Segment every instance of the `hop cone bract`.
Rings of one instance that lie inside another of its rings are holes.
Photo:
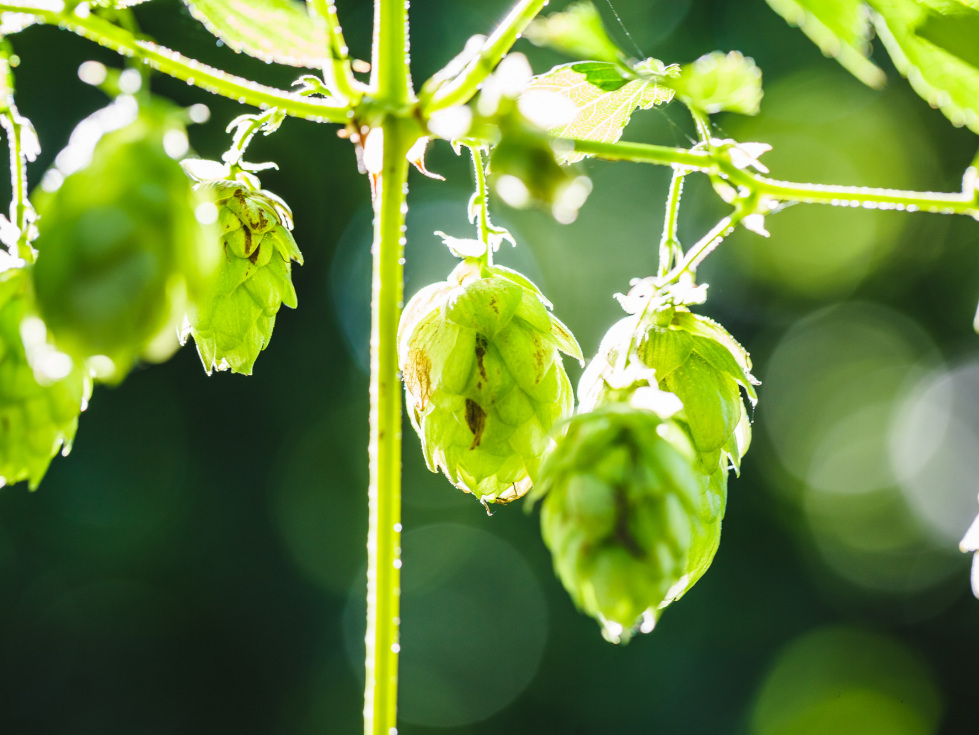
[[[681,426],[651,411],[618,400],[573,417],[542,468],[534,497],[543,497],[541,520],[543,539],[552,552],[556,572],[578,608],[601,622],[604,635],[615,643],[629,638],[637,627],[648,633],[655,623],[659,609],[684,591],[690,578],[699,571],[705,556],[711,556],[709,525],[722,510],[724,500],[704,491],[708,479],[694,468],[695,452]]]
[[[120,381],[136,359],[165,360],[177,346],[177,330],[191,301],[216,262],[209,247],[210,231],[197,220],[196,209],[200,203],[179,163],[166,152],[166,141],[183,132],[182,124],[172,110],[151,105],[137,110],[133,99],[123,97],[82,123],[69,145],[56,160],[62,162],[48,180],[63,179],[57,189],[39,192],[36,203],[40,215],[37,265],[33,268],[38,307],[58,347],[79,361],[102,355],[112,360],[102,376],[111,381]],[[98,138],[92,149],[92,135]]]
[[[550,434],[556,420],[571,411],[574,397],[559,352],[581,359],[580,349],[568,329],[549,312],[546,300],[529,280],[506,268],[481,264],[476,259],[465,259],[446,281],[423,288],[406,306],[399,330],[399,361],[405,384],[409,415],[421,439],[427,464],[432,471],[442,470],[456,486],[477,496],[483,503],[506,503],[527,493],[534,481],[542,458],[553,442]]]
[[[79,414],[90,392],[90,382],[81,370],[73,367],[64,355],[61,368],[55,376],[39,377],[29,363],[22,333],[42,326],[39,319],[34,316],[29,276],[23,268],[13,267],[0,272],[0,486],[28,479],[31,489],[36,488],[59,448],[67,455],[77,428]]]
[[[297,305],[297,296],[291,279],[291,261],[304,262],[290,230],[292,226],[291,213],[283,202],[269,193],[234,181],[214,181],[199,186],[203,193],[212,195],[219,209],[221,257],[215,274],[199,300],[196,314],[190,321],[190,328],[206,371],[230,369],[236,373],[251,374],[256,358],[269,342],[277,314],[282,304],[294,309]]]

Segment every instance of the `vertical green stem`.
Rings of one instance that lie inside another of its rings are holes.
[[[29,234],[33,209],[28,199],[26,169],[27,158],[23,146],[23,128],[26,121],[19,114],[11,99],[7,101],[8,107],[0,116],[0,123],[5,129],[8,140],[12,189],[12,200],[11,213],[14,225],[20,230],[16,249],[12,254],[30,263],[34,261],[35,253],[30,243]]]
[[[680,202],[682,193],[684,179],[688,172],[687,170],[679,167],[674,167],[672,179],[668,193],[663,231],[659,252],[659,265],[658,276],[663,277],[668,273],[675,259],[679,259],[682,254],[681,246],[677,238],[677,228]]]
[[[405,156],[407,148],[399,138],[397,125],[385,130],[383,170],[378,179],[374,205],[375,213],[373,260],[370,409],[370,462],[368,560],[368,603],[365,702],[365,735],[393,735],[396,729],[399,638],[401,499],[401,394],[398,376],[397,331],[403,296],[404,209],[408,163]]]
[[[477,229],[480,239],[486,245],[486,250],[482,259],[486,266],[492,265],[492,245],[490,238],[491,227],[488,210],[488,197],[485,168],[480,148],[476,146],[469,147],[473,163],[476,188],[474,205],[478,208],[477,219]]]
[[[401,394],[398,374],[397,333],[403,295],[403,264],[408,164],[406,155],[415,138],[408,120],[386,113],[370,135],[383,134],[381,168],[374,175],[374,220],[370,399],[368,579],[364,735],[396,735],[399,633],[401,506]],[[376,0],[374,37],[372,91],[382,110],[399,111],[411,102],[412,95],[408,68],[407,8],[404,0]]]

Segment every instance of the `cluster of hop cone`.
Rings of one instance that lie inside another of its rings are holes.
[[[256,358],[268,343],[280,305],[296,306],[290,263],[303,260],[291,232],[291,212],[281,200],[261,188],[252,173],[227,171],[229,178],[193,179],[177,159],[187,151],[183,112],[163,101],[123,96],[82,123],[33,198],[38,217],[36,231],[29,239],[37,249],[34,263],[4,254],[0,263],[0,486],[26,480],[35,489],[58,450],[67,455],[94,382],[119,383],[138,361],[158,362],[169,357],[183,339],[193,336],[205,368],[250,374]]]
[[[639,280],[622,303],[629,314],[611,328],[579,381],[577,410],[560,352],[582,361],[581,348],[535,285],[518,273],[477,258],[465,258],[445,281],[423,288],[406,306],[400,327],[399,352],[410,419],[420,437],[428,467],[487,505],[507,503],[525,495],[541,504],[542,537],[552,553],[557,574],[578,607],[599,621],[605,636],[616,643],[652,629],[662,609],[683,594],[705,573],[718,547],[730,469],[737,471],[750,440],[750,423],[742,389],[752,404],[756,400],[749,356],[722,326],[686,308],[702,298],[702,290],[680,285],[664,286],[651,279]]]

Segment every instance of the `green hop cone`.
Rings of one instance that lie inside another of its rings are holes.
[[[294,309],[297,305],[297,296],[291,278],[291,261],[304,262],[290,230],[292,226],[291,212],[283,202],[269,192],[254,189],[244,183],[225,180],[203,183],[198,187],[204,194],[212,196],[219,209],[221,258],[215,274],[198,303],[196,314],[190,321],[190,328],[206,371],[230,369],[234,372],[249,375],[259,354],[269,343],[277,314],[282,304]]]
[[[633,313],[613,326],[603,339],[597,355],[582,375],[578,391],[582,410],[601,404],[616,387],[615,375],[637,360],[641,366],[653,370],[659,387],[677,396],[683,404],[681,418],[687,427],[697,452],[701,471],[711,476],[722,462],[726,468],[728,461],[737,469],[750,441],[750,421],[741,393],[743,387],[752,405],[758,400],[754,386],[759,384],[751,374],[751,362],[747,353],[722,326],[706,317],[693,313],[669,291],[648,293],[649,282],[640,281],[623,303]]]
[[[32,490],[37,487],[55,454],[61,449],[67,455],[76,432],[79,415],[90,393],[91,383],[82,371],[73,366],[70,359],[53,351],[40,350],[42,359],[36,370],[30,364],[24,342],[25,337],[34,343],[36,353],[38,329],[43,349],[43,324],[34,314],[29,274],[21,267],[8,267],[0,273],[0,486],[28,480]]]
[[[637,630],[652,631],[661,608],[684,592],[706,568],[716,547],[714,530],[723,511],[723,499],[705,491],[709,479],[695,468],[696,454],[684,429],[655,410],[650,410],[627,400],[615,400],[572,418],[542,467],[532,498],[543,498],[541,517],[542,535],[553,556],[556,573],[579,609],[601,622],[604,636],[612,642],[627,641]]]
[[[196,217],[201,201],[175,157],[187,151],[180,111],[155,101],[139,107],[132,98],[124,96],[81,123],[35,197],[39,220],[38,257],[33,273],[39,310],[58,348],[82,362],[99,355],[109,359],[92,362],[102,379],[118,383],[137,360],[162,361],[177,348],[177,328],[216,264],[211,231]]]
[[[551,432],[556,421],[573,410],[573,393],[559,351],[581,360],[580,347],[566,327],[549,312],[546,300],[529,280],[505,267],[485,265],[469,257],[452,272],[447,281],[423,288],[406,306],[399,329],[399,361],[405,384],[409,415],[420,437],[428,466],[433,472],[441,470],[458,488],[474,494],[484,504],[509,502],[524,495],[532,486],[542,458],[553,443]]]

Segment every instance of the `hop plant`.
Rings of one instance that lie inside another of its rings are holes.
[[[574,416],[543,465],[531,499],[543,498],[541,521],[543,539],[552,552],[556,573],[579,609],[601,622],[604,637],[614,642],[627,641],[636,631],[651,632],[661,609],[683,593],[705,571],[716,549],[727,486],[722,478],[706,477],[695,469],[696,453],[685,430],[668,416],[680,408],[675,397],[648,386],[631,392],[622,392],[596,409]]]
[[[230,369],[234,372],[249,375],[259,354],[269,343],[277,314],[282,304],[296,309],[297,297],[291,278],[291,261],[304,262],[292,234],[292,215],[286,204],[269,192],[252,187],[248,181],[219,180],[198,184],[199,191],[213,197],[219,212],[221,258],[215,273],[201,296],[196,313],[188,323],[206,371]]]
[[[58,449],[67,456],[76,432],[79,414],[84,407],[90,392],[90,381],[67,357],[51,350],[44,341],[44,324],[34,315],[30,279],[25,269],[5,263],[0,276],[0,486],[28,480],[32,490],[37,487]],[[30,363],[24,341],[26,336],[32,349],[32,356],[44,358],[35,370]]]
[[[549,303],[529,280],[505,267],[488,265],[475,258],[466,258],[445,281],[423,288],[406,306],[399,329],[399,361],[405,384],[409,415],[420,437],[427,464],[433,472],[440,470],[460,489],[474,494],[482,503],[507,503],[525,494],[533,485],[541,460],[553,442],[550,435],[556,420],[572,410],[573,394],[559,351],[581,360],[581,350],[569,330],[549,312]]]
[[[99,355],[110,359],[96,362],[103,380],[121,381],[135,360],[165,360],[177,346],[177,327],[215,265],[212,231],[196,217],[201,202],[176,159],[186,151],[186,136],[179,110],[154,101],[138,106],[132,97],[123,96],[79,125],[35,199],[41,219],[36,245],[39,252],[34,274],[38,306],[57,346],[80,362]]]
[[[619,300],[630,314],[612,327],[603,339],[598,352],[582,376],[578,393],[582,410],[601,404],[617,384],[614,374],[634,362],[654,371],[658,387],[677,396],[683,405],[680,417],[690,433],[701,471],[710,475],[729,460],[737,469],[750,441],[750,421],[741,393],[743,387],[752,405],[758,400],[754,386],[759,383],[751,374],[751,363],[747,352],[721,325],[706,317],[692,313],[687,306],[703,302],[703,290],[681,286],[660,290],[648,279],[637,282],[629,294]]]

